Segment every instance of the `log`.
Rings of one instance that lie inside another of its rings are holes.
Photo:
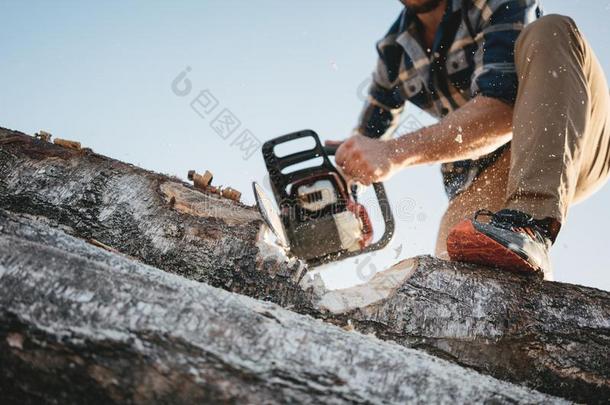
[[[377,275],[367,284],[343,290],[326,292],[318,302],[319,308],[333,314],[326,318],[337,324],[349,321],[357,330],[410,347],[422,349],[435,355],[493,376],[576,401],[591,403],[604,403],[610,396],[610,293],[586,287],[542,280],[475,266],[448,262],[428,257],[421,257],[404,261]]]
[[[197,190],[177,179],[154,173],[92,153],[66,149],[34,139],[18,132],[0,129],[0,208],[31,215],[82,239],[92,240],[166,271],[231,291],[273,302],[297,312],[313,316],[341,326],[351,325],[358,330],[409,347],[415,347],[451,361],[502,379],[576,401],[603,402],[610,394],[610,293],[590,288],[540,280],[471,265],[451,263],[427,257],[419,257],[405,261],[377,275],[365,285],[338,291],[328,291],[317,281],[304,276],[306,269],[299,261],[289,258],[277,247],[264,242],[262,222],[253,208]],[[1,139],[12,139],[2,145]]]
[[[71,234],[87,240],[93,239],[153,266],[225,289],[284,304],[305,305],[310,301],[297,283],[305,273],[305,268],[299,261],[287,258],[279,248],[268,245],[262,246],[258,238],[262,221],[256,209],[196,188],[178,179],[155,173],[90,152],[66,148],[36,139],[21,133],[0,128],[0,138],[12,141],[0,146],[0,207],[16,212],[45,217],[54,226],[62,227]]]
[[[419,403],[480,402],[507,403],[568,403],[556,398],[486,376],[418,351],[338,328],[265,302],[238,295],[161,271],[119,254],[91,245],[35,220],[0,211],[0,385],[0,395],[5,403],[135,403],[367,403],[374,404],[415,402]]]

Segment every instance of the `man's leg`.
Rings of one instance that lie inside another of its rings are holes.
[[[473,213],[480,209],[487,209],[491,211],[496,211],[502,209],[505,203],[505,192],[507,183],[510,164],[510,147],[502,153],[502,154],[496,161],[482,172],[479,175],[468,188],[459,194],[450,201],[447,209],[441,220],[436,243],[435,255],[440,258],[447,259],[447,237],[451,229],[460,222],[466,219],[472,218]]]
[[[519,78],[519,90],[514,110],[511,164],[507,188],[507,208],[525,212],[537,219],[552,218],[560,223],[564,222],[570,205],[577,195],[583,197],[598,188],[606,180],[609,170],[610,131],[608,86],[599,62],[571,19],[557,15],[548,15],[525,28],[517,42],[515,52],[515,61]]]
[[[498,212],[481,215],[487,222],[475,218],[458,223],[449,233],[447,244],[449,256],[455,260],[468,261],[522,271],[550,271],[548,250],[566,216],[570,204],[589,195],[606,182],[610,169],[610,102],[606,80],[597,59],[571,19],[555,15],[542,18],[526,27],[519,37],[515,50],[515,61],[519,78],[519,88],[514,111],[510,169],[508,176],[504,209]]]

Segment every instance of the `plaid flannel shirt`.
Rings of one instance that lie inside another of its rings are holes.
[[[370,137],[390,136],[398,125],[405,103],[409,101],[437,118],[441,118],[479,94],[513,104],[516,98],[518,82],[514,62],[514,44],[523,27],[541,16],[542,10],[539,0],[448,0],[447,9],[439,26],[432,49],[425,50],[419,40],[420,22],[408,8],[404,9],[387,34],[377,45],[379,58],[369,91],[369,95],[356,131]],[[441,165],[446,191],[451,198],[466,188],[482,170],[494,161],[502,150],[498,150],[490,155],[474,160],[462,161]]]

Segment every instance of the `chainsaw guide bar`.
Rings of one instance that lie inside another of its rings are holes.
[[[279,244],[284,247],[288,248],[289,246],[288,240],[281,220],[279,215],[274,208],[273,203],[267,196],[260,185],[253,181],[253,189],[258,210],[265,223],[274,234],[278,240]]]

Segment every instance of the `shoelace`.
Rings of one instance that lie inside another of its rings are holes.
[[[543,242],[547,239],[547,233],[545,229],[536,223],[536,221],[529,215],[517,211],[505,210],[499,211],[495,213],[486,209],[481,209],[476,212],[474,217],[475,221],[481,216],[489,217],[491,225],[495,226],[515,232],[523,233],[535,240]]]

